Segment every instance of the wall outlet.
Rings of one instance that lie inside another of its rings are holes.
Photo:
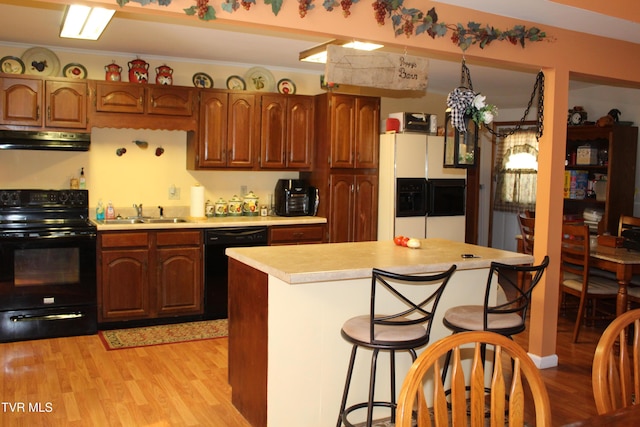
[[[171,200],[180,200],[180,189],[179,187],[171,186],[168,191],[168,199]]]
[[[240,189],[241,197],[243,197],[248,193],[246,185],[241,185]]]

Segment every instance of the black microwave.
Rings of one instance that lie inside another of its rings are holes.
[[[429,179],[427,188],[428,201],[428,216],[458,216],[465,215],[466,183],[466,179]]]

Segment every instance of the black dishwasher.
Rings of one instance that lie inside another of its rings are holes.
[[[227,247],[267,246],[268,240],[267,227],[244,227],[240,228],[218,228],[205,230],[205,301],[204,319],[219,319],[227,317],[228,309],[228,259],[225,253]]]

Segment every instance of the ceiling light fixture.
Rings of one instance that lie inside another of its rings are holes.
[[[70,38],[92,40],[97,40],[100,36],[116,11],[114,10],[96,7],[92,7],[80,5],[70,5],[67,9],[60,34],[61,38]]]
[[[354,41],[350,42],[334,39],[311,48],[304,51],[299,54],[299,60],[305,62],[326,63],[327,57],[327,46],[331,45],[335,45],[359,50],[370,51],[382,48],[383,45],[365,42]]]

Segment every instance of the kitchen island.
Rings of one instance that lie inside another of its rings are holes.
[[[367,313],[369,309],[371,271],[373,267],[404,274],[420,274],[444,271],[454,264],[458,266],[441,299],[431,333],[433,342],[451,333],[442,324],[442,316],[448,307],[464,304],[482,304],[487,274],[491,261],[497,261],[508,264],[525,264],[533,262],[532,256],[440,239],[423,239],[419,250],[400,247],[389,241],[267,247],[229,248],[226,252],[229,258],[229,378],[232,389],[232,402],[252,425],[278,427],[297,425],[324,427],[336,424],[351,346],[339,335],[342,324],[350,317]],[[350,393],[350,402],[366,400],[369,373],[370,353],[360,350]],[[379,359],[378,399],[385,398],[388,358],[381,353]],[[411,361],[407,353],[399,353],[397,359],[397,372],[408,371]],[[474,258],[461,258],[461,254],[474,254]],[[398,374],[399,389],[403,376]]]

